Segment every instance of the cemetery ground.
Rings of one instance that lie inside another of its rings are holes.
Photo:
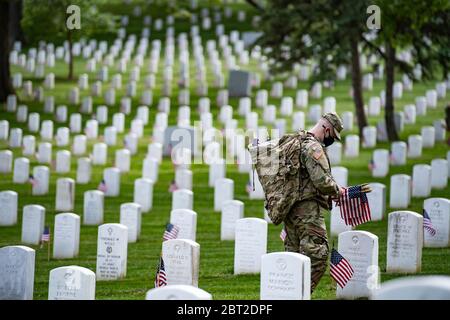
[[[197,241],[200,245],[200,264],[199,287],[212,294],[214,299],[259,299],[260,275],[233,275],[234,241],[220,241],[220,212],[214,212],[214,189],[208,186],[208,164],[192,164],[194,201],[193,209],[197,214]],[[167,191],[175,175],[171,160],[165,157],[159,168],[158,180],[154,186],[152,211],[142,214],[142,227],[140,239],[128,245],[128,264],[126,278],[116,281],[97,281],[96,286],[96,299],[144,299],[147,291],[154,287],[155,272],[161,251],[162,235],[171,212],[172,194]],[[355,229],[369,231],[379,237],[379,264],[382,283],[405,274],[386,274],[387,215],[397,209],[389,209],[390,175],[401,173],[411,175],[414,164],[430,164],[434,158],[446,158],[449,148],[446,142],[437,142],[433,148],[424,148],[420,158],[408,159],[405,166],[390,166],[388,176],[384,178],[372,178],[368,165],[374,148],[361,148],[358,158],[347,158],[343,155],[341,165],[349,169],[348,186],[369,182],[379,182],[386,185],[386,209],[382,221],[369,222],[359,226]],[[0,227],[0,247],[20,244],[21,234],[22,208],[28,204],[39,204],[46,208],[45,223],[53,231],[55,208],[56,179],[63,177],[76,178],[76,159],[72,158],[70,174],[59,174],[51,169],[49,193],[44,196],[31,196],[31,184],[13,184],[12,173],[0,174],[0,190],[12,190],[18,192],[18,222],[14,227]],[[134,180],[142,176],[142,166],[151,138],[157,103],[161,95],[163,63],[160,63],[153,92],[153,103],[150,107],[149,122],[145,127],[144,137],[140,138],[138,153],[132,157],[130,172],[121,174],[121,196],[104,198],[104,223],[119,223],[120,204],[133,201]],[[51,258],[47,262],[47,246],[28,246],[36,250],[36,262],[34,299],[47,299],[49,274],[51,269],[69,265],[78,265],[95,271],[96,261],[98,226],[88,226],[81,224],[79,254],[77,258],[61,260]],[[246,188],[249,178],[248,173],[239,173],[236,164],[227,164],[226,177],[234,180],[235,199],[245,203],[244,216],[263,218],[263,200],[249,200]],[[92,166],[91,182],[87,184],[76,184],[75,208],[73,212],[81,216],[83,212],[83,196],[85,191],[96,190],[101,180],[104,168],[114,166],[115,150],[123,148],[124,133],[118,134],[117,147],[108,146],[108,157],[106,166]],[[55,96],[55,105],[68,105],[69,114],[78,112],[79,106],[71,105],[67,98],[69,90],[77,85],[77,80],[66,81],[67,66],[59,60],[51,70],[56,76],[55,89],[45,89],[45,94]],[[444,248],[423,248],[421,275],[435,274],[450,275],[450,247]],[[323,88],[322,99],[309,98],[309,106],[323,103],[323,97],[333,96],[337,99],[336,111],[340,114],[345,111],[354,111],[354,105],[349,93],[350,79],[338,81],[333,89]],[[444,108],[449,98],[439,100],[437,108],[428,108],[426,116],[418,116],[415,124],[407,125],[400,135],[402,142],[411,134],[420,134],[421,126],[432,125],[433,120],[444,118]],[[415,103],[415,97],[425,94],[426,90],[434,89],[435,81],[415,83],[412,91],[404,91],[402,98],[395,101],[396,110],[402,110],[405,105]],[[333,299],[337,296],[328,269],[311,299]],[[267,252],[285,251],[279,236],[282,226],[269,225]],[[54,115],[43,113],[43,103],[27,100],[18,89],[20,104],[27,104],[29,113],[38,112],[42,120],[55,120]],[[238,22],[235,17],[224,21],[226,32],[233,30],[252,30],[249,10],[246,22]],[[169,124],[176,124],[179,90],[174,76]],[[196,111],[199,97],[192,85],[197,80],[192,76],[190,93],[191,121],[199,121],[199,115]],[[140,103],[140,98],[144,85],[140,80],[137,90],[138,94],[132,98],[132,111],[126,118],[126,133]],[[217,127],[222,127],[217,120],[218,110],[216,99],[218,89],[210,85],[208,90],[214,122]],[[27,123],[17,123],[15,113],[1,112],[0,120],[8,120],[11,127],[22,128],[24,135],[28,134]],[[373,90],[363,92],[366,105],[371,96],[378,96],[384,88],[384,80],[374,80]],[[14,66],[11,73],[22,72],[25,81],[32,80],[34,88],[44,82],[21,68]],[[141,35],[142,18],[131,19],[127,33]],[[132,7],[114,3],[108,5],[108,9],[132,16]],[[407,210],[422,213],[424,198],[413,198]],[[76,77],[85,72],[86,61],[76,56],[74,71]],[[99,135],[103,134],[104,127],[110,125],[113,114],[120,111],[117,103],[108,109],[108,124],[99,126]],[[432,189],[431,197],[449,198],[450,184],[443,190]],[[175,26],[177,34],[181,31],[189,32],[189,23],[176,21]],[[159,38],[164,41],[164,31],[152,31],[150,39]],[[295,97],[296,89],[284,88],[283,96]],[[368,117],[369,124],[376,126],[383,113],[379,116]],[[238,98],[230,98],[229,102],[237,115]],[[299,81],[297,89],[309,89],[309,81]],[[391,149],[388,142],[377,142],[376,148]],[[94,97],[93,108],[104,103],[102,97]],[[203,40],[214,37],[213,29],[208,33],[202,32]],[[261,88],[271,90],[271,81],[262,81]],[[147,13],[155,18],[162,14],[157,8]],[[247,69],[258,71],[258,65],[252,60]],[[280,99],[269,97],[269,104],[280,105]],[[0,141],[0,150],[9,149],[7,141]],[[131,67],[122,77],[122,83],[127,83]],[[115,92],[119,98],[126,90],[124,85]],[[53,146],[53,160],[57,151],[70,148]],[[190,75],[195,74],[195,65],[191,56]],[[22,155],[20,148],[12,149],[15,158]],[[30,169],[38,164],[37,159],[30,157]],[[245,127],[244,118],[238,117],[238,127]],[[55,122],[54,131],[68,124]],[[287,117],[286,130],[291,131],[291,118]],[[213,82],[212,71],[208,69],[208,84]],[[117,71],[115,65],[109,68],[110,77]],[[98,141],[88,140],[88,151]],[[236,8],[250,10],[246,5],[234,4]],[[352,131],[345,131],[344,135],[358,132],[355,124]],[[175,58],[174,75],[178,72],[179,64]],[[262,115],[262,109],[256,108],[252,102],[253,110]],[[96,39],[108,39],[112,35],[101,35]],[[330,249],[334,241],[337,247],[337,239],[330,237]],[[306,116],[306,128],[313,125]],[[83,114],[83,123],[91,117]],[[89,90],[80,90],[80,95],[87,94]],[[326,215],[328,232],[330,215]],[[90,80],[95,78],[95,73],[89,73]],[[252,99],[257,89],[252,88]],[[143,68],[149,63],[147,56]]]

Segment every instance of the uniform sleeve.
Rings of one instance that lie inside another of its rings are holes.
[[[320,144],[316,142],[306,145],[302,153],[302,159],[305,166],[308,171],[310,179],[315,187],[320,192],[325,195],[336,196],[339,194],[339,187],[335,181],[331,174],[329,164],[325,152]]]

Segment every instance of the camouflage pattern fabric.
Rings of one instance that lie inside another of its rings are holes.
[[[300,253],[307,256],[311,259],[311,292],[315,289],[326,269],[327,265],[329,249],[324,214],[331,209],[329,200],[329,196],[337,196],[339,193],[339,187],[332,177],[330,165],[328,157],[321,143],[309,132],[307,136],[303,141],[300,152],[301,167],[300,174],[300,200],[294,204],[284,220],[285,228],[287,235],[285,241],[285,250],[287,251]]]
[[[286,233],[285,243],[284,241],[286,251],[299,253],[308,256],[311,260],[311,292],[315,289],[326,270],[329,250],[328,244],[326,227],[324,217],[325,209],[321,207],[317,201],[311,200],[298,202],[294,205],[284,221]]]
[[[331,174],[331,170],[328,156],[322,145],[312,134],[308,133],[302,144],[300,156],[301,160],[300,180],[300,200],[315,199],[322,207],[331,209],[328,195],[337,196],[339,192],[339,188]]]

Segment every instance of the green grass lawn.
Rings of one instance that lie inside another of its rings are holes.
[[[208,187],[208,166],[204,164],[193,164],[191,168],[193,172],[194,211],[198,213],[197,230],[197,242],[201,245],[199,287],[211,293],[214,299],[259,299],[259,275],[233,275],[234,241],[220,241],[220,214],[213,211],[213,188]],[[152,288],[157,264],[161,249],[162,234],[170,216],[171,198],[168,188],[175,175],[170,159],[165,158],[159,169],[159,181],[154,185],[153,211],[143,215],[141,237],[137,243],[129,244],[127,276],[124,280],[108,282],[96,282],[96,299],[144,299],[146,291]],[[56,180],[61,177],[76,178],[76,160],[73,156],[71,174],[57,174],[52,169],[49,194],[42,196],[31,196],[31,184],[12,184],[12,174],[0,174],[0,190],[13,190],[19,193],[18,222],[14,227],[0,227],[0,247],[20,244],[21,234],[22,208],[28,204],[40,204],[46,208],[46,225],[50,225],[52,230],[54,225]],[[32,246],[36,251],[36,263],[34,299],[47,299],[49,271],[53,268],[70,265],[79,265],[95,271],[96,261],[97,226],[81,226],[80,253],[76,259],[47,261],[47,249]],[[142,166],[150,139],[158,101],[161,95],[162,78],[164,61],[160,58],[159,71],[156,79],[157,87],[153,91],[153,104],[150,108],[150,122],[145,128],[145,136],[139,140],[139,151],[132,159],[131,172],[122,175],[120,196],[116,198],[105,198],[104,223],[119,223],[119,204],[133,201],[133,181],[141,176]],[[380,182],[387,186],[387,207],[383,221],[366,223],[356,229],[371,232],[379,237],[379,263],[382,282],[403,275],[386,273],[387,214],[393,211],[389,207],[389,178],[372,178],[367,166],[373,150],[361,148],[358,159],[343,159],[341,165],[349,169],[349,185],[367,182]],[[229,164],[225,175],[235,181],[235,199],[245,202],[245,217],[263,217],[263,200],[249,200],[245,188],[250,176],[238,172],[236,165]],[[450,248],[424,248],[421,274],[450,274]],[[57,77],[55,90],[45,90],[45,96],[55,95],[55,106],[63,104],[68,106],[71,114],[78,111],[79,106],[69,105],[67,99],[70,88],[77,86],[77,81],[66,81],[67,67],[60,60],[54,69],[46,68],[46,72],[54,72]],[[438,141],[433,149],[424,149],[421,158],[407,161],[405,166],[390,166],[389,175],[400,173],[411,175],[413,165],[421,163],[428,164],[435,158],[445,158],[449,149],[446,143]],[[421,126],[432,125],[433,120],[444,118],[444,108],[448,100],[440,100],[437,109],[428,109],[426,116],[417,117],[416,125],[406,125],[400,139],[406,141],[409,134],[420,134]],[[323,89],[323,98],[331,95],[337,98],[337,113],[354,110],[353,102],[349,94],[350,80],[338,81],[334,89]],[[76,184],[75,213],[81,216],[83,212],[83,193],[88,190],[97,189],[104,167],[93,166],[91,183],[84,185]],[[119,1],[107,5],[111,12],[131,15],[128,33],[140,35],[143,18],[132,18],[132,6],[126,6]],[[403,110],[403,106],[414,102],[415,96],[424,95],[427,89],[434,88],[435,82],[415,83],[413,92],[404,92],[403,98],[396,101],[396,110]],[[328,270],[313,295],[312,299],[335,299],[335,291]],[[195,65],[191,52],[191,121],[200,120],[197,108],[199,98],[196,94]],[[283,245],[279,238],[280,226],[269,225],[267,252],[284,251]],[[179,68],[177,55],[175,61],[173,87],[169,125],[176,125],[178,88],[176,84]],[[216,104],[217,88],[212,88],[213,75],[207,61],[209,94],[215,127],[222,128],[217,120],[218,108]],[[146,58],[136,96],[132,100],[133,112],[126,117],[126,132],[135,115],[142,91],[148,63]],[[224,21],[227,34],[232,30],[251,30],[251,9],[247,14],[247,22],[237,22],[236,15],[229,21]],[[124,94],[131,67],[130,63],[122,79],[123,89],[116,91],[116,105],[109,108],[109,126],[114,113],[119,112],[120,95]],[[31,112],[40,112],[41,120],[54,119],[53,115],[43,113],[43,103],[23,99],[23,94],[19,104],[26,104]],[[23,129],[23,135],[29,134],[26,123],[17,123],[15,114],[2,112],[0,119],[10,121],[10,128],[19,127]],[[123,134],[118,134],[118,146],[108,148],[108,167],[113,165],[116,149],[123,148]],[[378,95],[384,87],[384,82],[376,80],[372,91],[363,93],[367,104],[370,96]],[[25,80],[32,80],[35,87],[41,85],[43,81],[14,66],[11,73],[22,72]],[[422,213],[423,198],[413,198],[409,210]],[[84,74],[86,61],[78,57],[75,62],[75,75]],[[230,103],[235,109],[234,117],[239,120],[239,126],[244,127],[244,120],[237,115],[238,99],[230,97]],[[432,190],[432,197],[450,197],[450,186],[442,190]],[[164,10],[143,7],[145,13],[154,17],[164,15]],[[186,21],[176,22],[176,31],[189,32],[189,25]],[[57,151],[63,149],[71,150],[71,145],[60,148],[53,144],[53,160]],[[202,40],[214,38],[214,25]],[[297,89],[309,89],[309,83],[300,81]],[[295,90],[285,88],[284,95],[295,97]],[[97,105],[103,104],[103,98],[94,98],[94,112]],[[0,141],[0,150],[9,149],[7,141]],[[164,37],[164,32],[152,33],[151,39]],[[253,60],[247,69],[257,70],[258,63]],[[381,117],[369,117],[369,123],[375,125]],[[322,104],[323,99],[310,99],[309,104]],[[22,156],[20,148],[12,150],[15,158]],[[30,158],[30,172],[37,163],[36,158]],[[270,98],[270,103],[280,106],[280,99]],[[116,65],[109,69],[109,81],[116,70]],[[54,122],[55,130],[69,124]],[[377,148],[390,148],[388,143],[378,143]],[[260,115],[260,125],[262,125],[262,110],[255,108],[253,100],[253,107]],[[271,83],[263,82],[261,87],[270,90]],[[92,145],[97,141],[88,141],[88,152],[92,152]],[[81,97],[89,95],[91,90],[81,90]],[[91,73],[89,79],[90,86],[97,74]],[[235,4],[235,8],[250,8],[243,4]],[[99,38],[112,39],[111,35],[99,35]],[[99,135],[103,134],[104,125],[99,125]],[[107,81],[103,86],[103,94],[109,85]],[[83,114],[83,126],[89,117]],[[288,132],[292,126],[289,118],[287,124]],[[356,124],[352,133],[357,133]],[[329,215],[326,219],[329,226]]]

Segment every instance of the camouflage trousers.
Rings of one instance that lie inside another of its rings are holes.
[[[325,209],[320,206],[317,201],[311,200],[305,200],[295,204],[284,220],[285,228],[287,235],[285,239],[285,250],[291,252],[296,252],[308,256],[311,260],[311,292],[313,292],[326,270],[329,250],[328,246],[327,233],[324,218]]]

